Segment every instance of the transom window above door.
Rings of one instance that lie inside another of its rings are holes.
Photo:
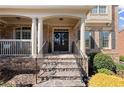
[[[20,28],[16,28],[15,31],[15,38],[18,39],[31,39],[31,27],[18,27]]]

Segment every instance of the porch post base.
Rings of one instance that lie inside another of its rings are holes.
[[[32,55],[32,58],[36,58],[37,57],[36,53],[35,55]]]

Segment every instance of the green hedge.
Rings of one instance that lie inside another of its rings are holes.
[[[124,61],[124,56],[120,56],[119,60],[120,58],[120,61]]]
[[[116,71],[116,67],[111,57],[106,54],[100,53],[99,53],[95,55],[94,60],[94,66],[96,69],[97,70],[103,68],[113,71]]]

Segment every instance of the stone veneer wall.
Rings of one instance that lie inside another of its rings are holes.
[[[119,56],[117,52],[111,52],[113,51],[106,53],[107,54],[110,56],[111,56],[111,57],[114,61],[116,63],[120,62],[119,61]]]
[[[31,58],[27,58],[15,57],[1,57],[0,60],[0,71],[2,69],[6,69],[18,71],[35,71],[36,69],[36,64],[35,59]]]
[[[15,57],[1,57],[0,60],[0,78],[1,76],[0,80],[6,83],[6,82],[17,86],[19,85],[20,86],[25,85],[23,86],[27,85],[25,86],[29,85],[27,86],[31,85],[36,84],[36,74],[39,72],[38,65],[36,69],[36,63],[35,59],[31,58],[27,58]]]
[[[4,28],[0,28],[1,30],[1,34],[0,32],[1,36],[0,38],[5,39],[12,39],[13,37],[13,26],[10,26],[8,25]]]

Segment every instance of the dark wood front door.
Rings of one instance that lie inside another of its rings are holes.
[[[68,51],[68,44],[69,38],[68,40],[69,35],[68,37],[68,32],[54,32],[54,51]]]

